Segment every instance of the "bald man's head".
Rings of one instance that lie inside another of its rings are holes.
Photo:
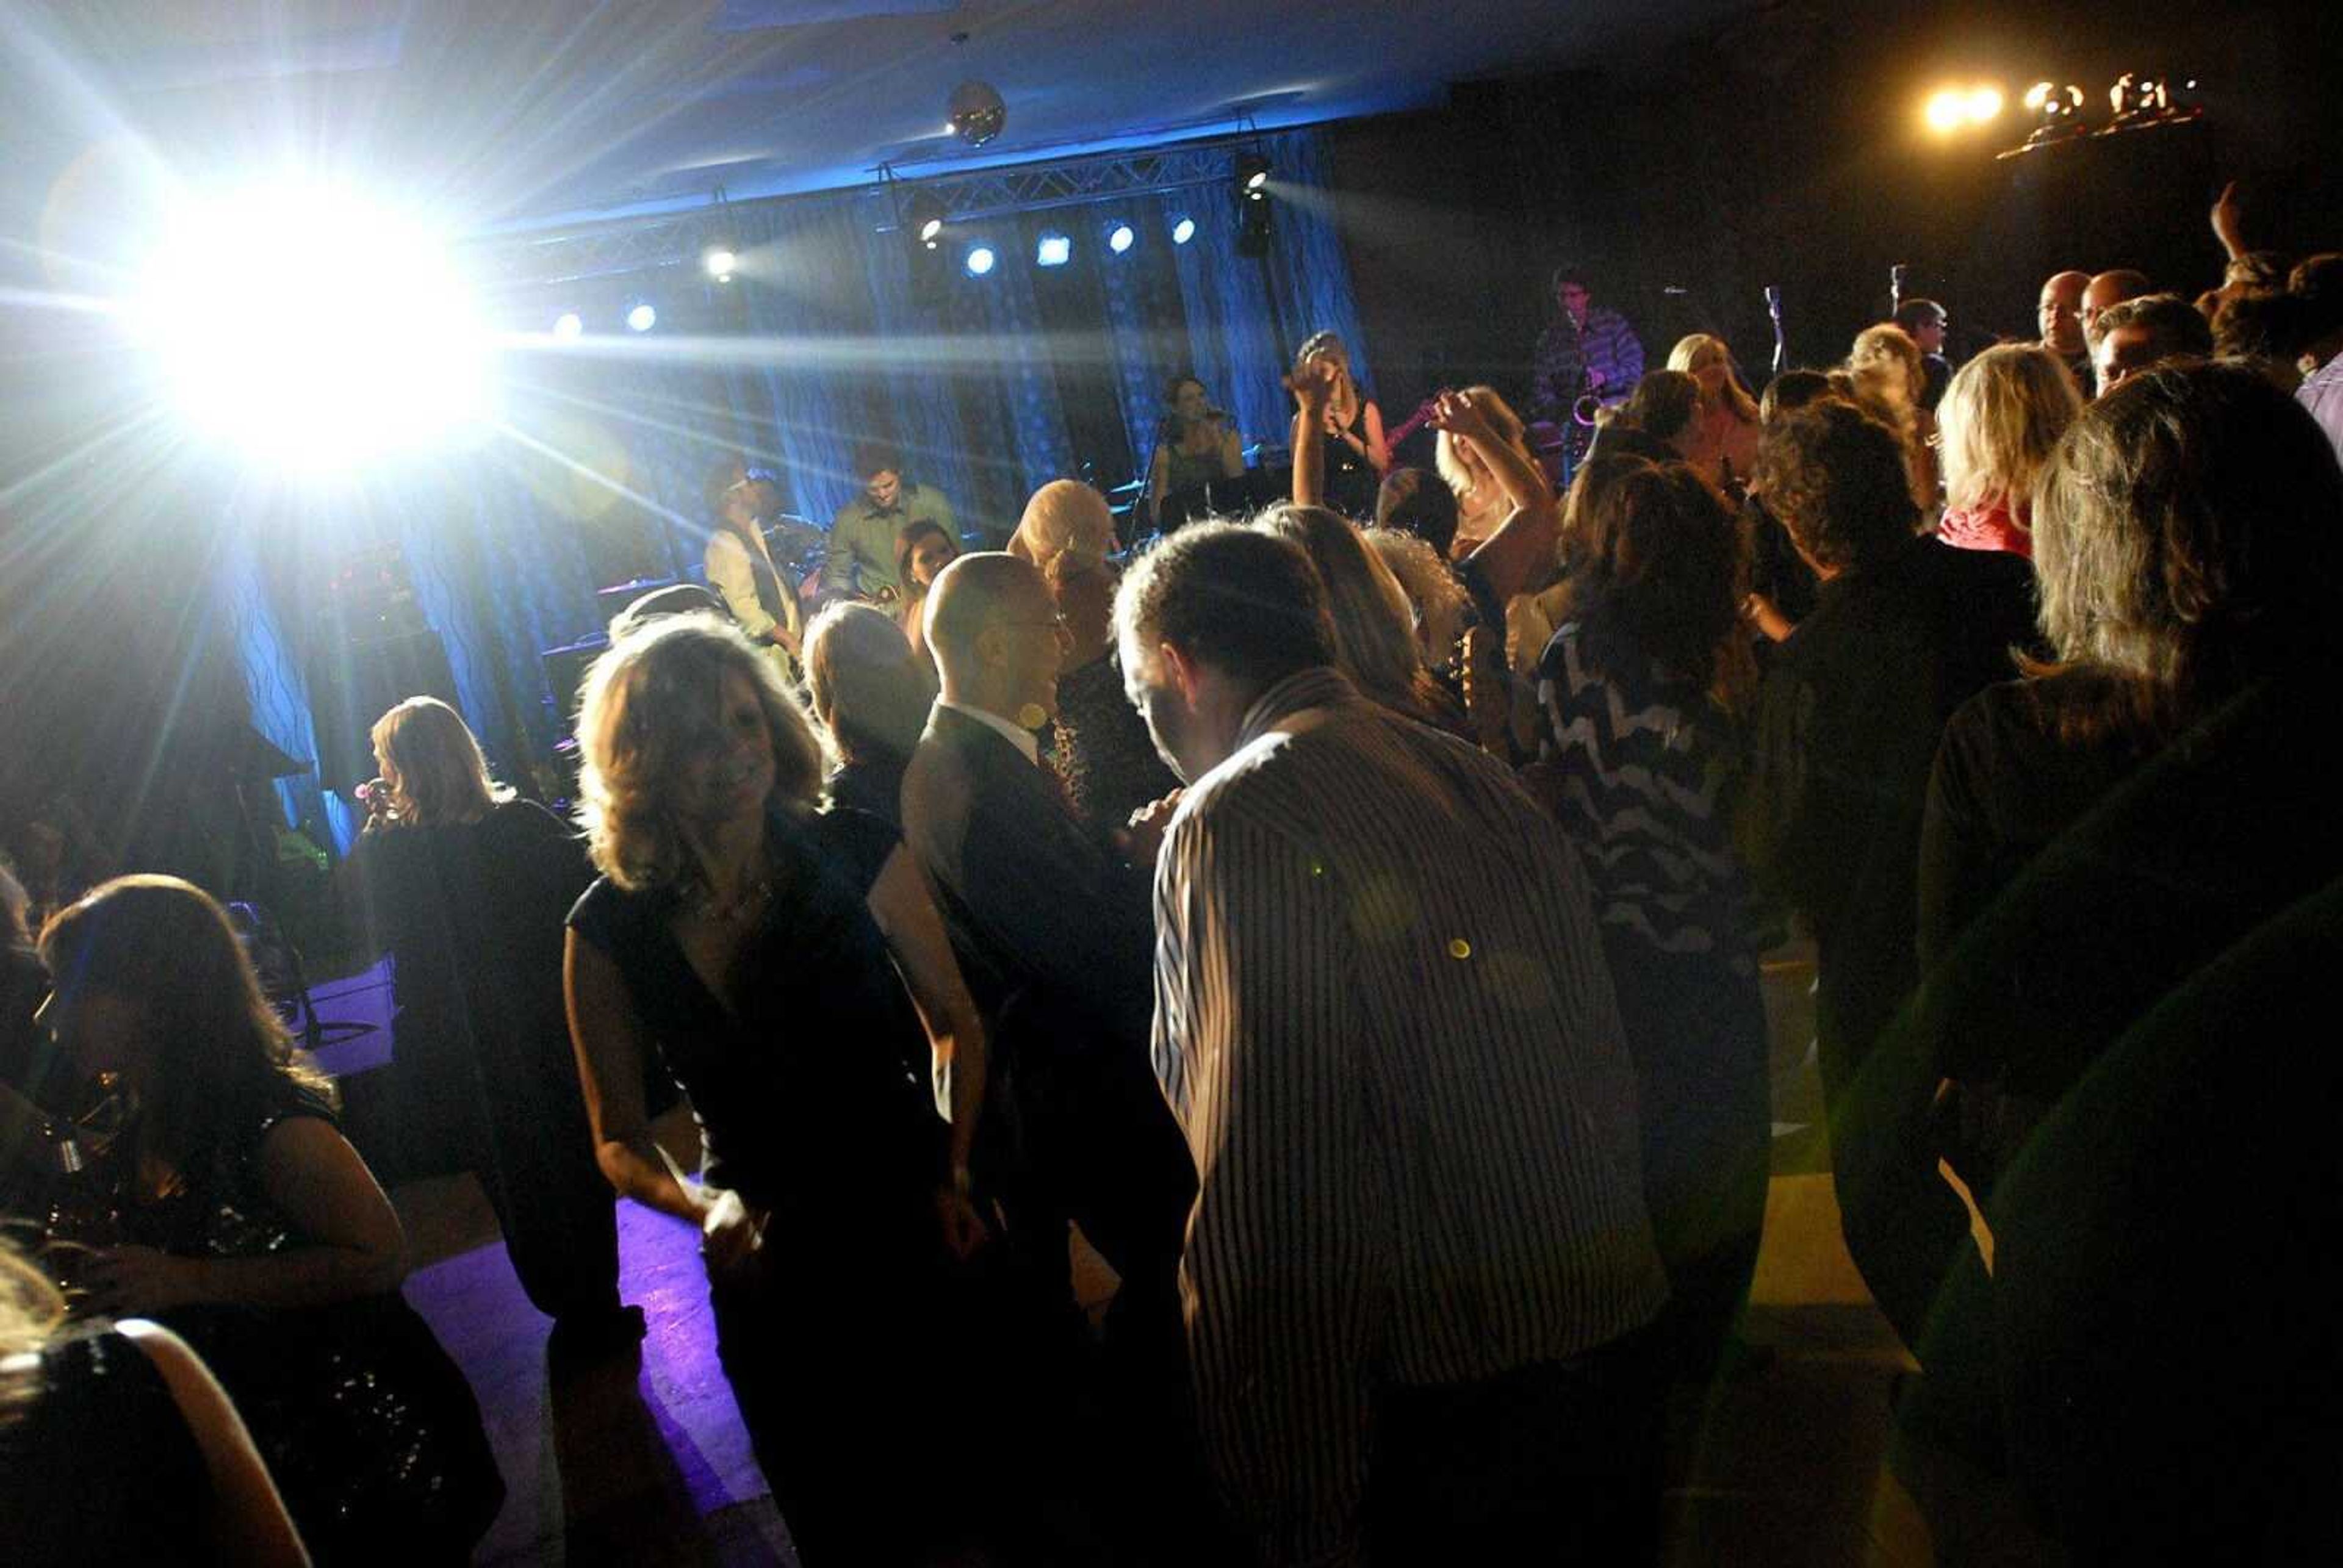
[[[2091,276],[2076,269],[2055,274],[2043,284],[2036,310],[2043,345],[2052,352],[2069,358],[2080,357],[2087,348],[2078,313]]]
[[[2154,286],[2145,274],[2130,269],[2116,269],[2097,275],[2089,280],[2083,296],[2079,316],[2087,341],[2091,339],[2091,328],[2101,312],[2115,305],[2149,294]]]
[[[945,568],[930,588],[924,609],[924,634],[940,671],[943,699],[982,709],[1030,728],[1037,727],[1054,706],[1057,677],[1069,643],[1042,572],[1027,561],[1001,552],[982,552],[960,557]]]

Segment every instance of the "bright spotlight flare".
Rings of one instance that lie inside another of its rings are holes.
[[[1949,135],[1969,126],[1987,124],[1998,116],[2006,105],[2002,89],[1987,83],[1968,87],[1944,87],[1930,96],[1925,106],[1924,118],[1930,128],[1940,135]]]
[[[729,283],[738,267],[739,259],[736,251],[728,245],[717,244],[709,246],[703,255],[703,266],[710,276],[719,283]]]
[[[491,411],[490,336],[444,235],[421,217],[369,202],[344,187],[286,184],[187,200],[166,216],[166,234],[140,286],[132,317],[190,427],[206,437],[278,466],[318,472],[345,469],[368,457],[420,448]]]

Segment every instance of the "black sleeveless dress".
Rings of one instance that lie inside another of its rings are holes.
[[[209,1503],[210,1487],[200,1450],[158,1370],[130,1340],[102,1321],[85,1326],[36,1352],[0,1362],[0,1554],[15,1563],[204,1563],[211,1559],[198,1523]]]
[[[765,1475],[807,1563],[881,1562],[907,1557],[938,1523],[922,1516],[945,1461],[947,1391],[922,1352],[952,1333],[934,1194],[948,1174],[946,1131],[928,1088],[928,1040],[865,900],[899,836],[884,821],[848,809],[819,813],[779,809],[769,819],[774,894],[743,964],[757,978],[737,1015],[707,989],[669,930],[678,895],[627,892],[605,879],[592,886],[569,916],[572,931],[615,963],[636,1012],[691,1102],[702,1132],[706,1179],[771,1214],[753,1277],[710,1287],[721,1358]]]

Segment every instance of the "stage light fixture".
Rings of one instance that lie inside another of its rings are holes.
[[[1272,167],[1267,157],[1258,153],[1244,153],[1235,159],[1234,176],[1239,190],[1252,199],[1258,200],[1264,198]]]
[[[1176,221],[1172,232],[1172,237],[1174,245],[1184,245],[1192,239],[1196,232],[1196,226],[1192,218],[1183,216]]]
[[[902,226],[920,246],[931,250],[939,247],[947,216],[943,202],[930,191],[921,190],[910,196],[903,210]]]
[[[2057,89],[2056,85],[2046,79],[2036,83],[2028,88],[2022,100],[2024,107],[2029,112],[2040,113]]]
[[[1272,234],[1271,204],[1256,199],[1241,202],[1240,222],[1233,249],[1241,256],[1254,259],[1265,257],[1271,249]]]
[[[993,271],[997,259],[996,253],[989,245],[978,244],[967,252],[964,261],[964,268],[970,276],[982,276]]]
[[[1054,267],[1065,266],[1071,260],[1071,238],[1062,233],[1051,232],[1041,235],[1038,242],[1035,260],[1038,267]]]
[[[657,312],[655,307],[647,301],[638,301],[629,306],[624,318],[628,328],[638,333],[649,332],[657,323]]]
[[[1118,256],[1128,252],[1135,242],[1135,232],[1129,224],[1118,223],[1110,232],[1107,242],[1111,251]]]
[[[1955,89],[1943,89],[1931,95],[1925,107],[1924,116],[1929,128],[1940,135],[1948,135],[1956,130],[1967,118],[1966,93]]]
[[[2005,105],[2004,95],[1996,86],[1985,85],[1971,89],[1967,103],[1967,117],[1972,123],[1985,124],[1998,116]]]
[[[165,216],[165,230],[130,307],[131,319],[191,431],[275,467],[338,473],[377,455],[420,448],[492,409],[492,337],[447,236],[422,216],[378,204],[338,185],[291,183],[210,194],[189,188]]]
[[[584,329],[583,318],[576,312],[571,311],[561,314],[555,318],[551,329],[552,333],[557,338],[573,339],[581,336]]]
[[[718,244],[709,246],[703,255],[703,264],[706,270],[719,283],[730,282],[739,264],[739,255],[729,245]]]

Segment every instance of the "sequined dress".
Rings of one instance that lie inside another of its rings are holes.
[[[505,1492],[471,1389],[428,1327],[400,1294],[391,1292],[310,1309],[267,1309],[206,1303],[151,1314],[189,1342],[214,1372],[246,1423],[316,1563],[462,1561],[496,1515]],[[288,1082],[251,1125],[229,1131],[186,1163],[181,1188],[160,1200],[122,1205],[123,1239],[185,1256],[221,1259],[261,1257],[312,1244],[268,1199],[261,1177],[261,1149],[268,1131],[290,1116],[331,1117],[320,1100]]]

